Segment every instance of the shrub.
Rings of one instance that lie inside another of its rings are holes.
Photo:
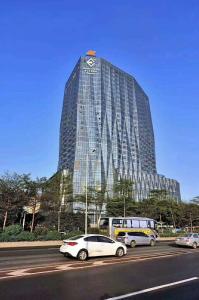
[[[22,232],[23,229],[22,228],[20,225],[9,225],[11,226],[7,226],[5,229],[4,233],[10,236],[15,236]]]
[[[17,239],[17,241],[33,241],[35,240],[35,236],[34,233],[32,233],[28,231],[24,231],[22,232],[16,237]]]
[[[160,237],[174,237],[183,236],[187,233],[184,231],[182,231],[178,233],[174,233],[170,231],[165,231],[162,233],[160,233]]]
[[[10,235],[8,235],[8,234],[4,232],[0,234],[0,242],[9,242],[10,240]]]
[[[43,238],[46,240],[61,240],[61,233],[57,232],[58,231],[50,231],[48,232],[47,232],[46,236]]]
[[[48,231],[49,230],[45,227],[36,227],[34,231],[35,236],[38,238],[38,237],[42,237],[46,235]]]

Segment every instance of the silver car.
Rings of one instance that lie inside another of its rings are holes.
[[[142,232],[119,232],[117,238],[118,241],[122,242],[126,245],[128,245],[132,247],[132,248],[136,246],[137,245],[147,245],[154,246],[156,241],[154,236],[152,235],[148,235]]]
[[[193,247],[191,248],[196,249],[199,245],[199,234],[197,233],[191,233],[187,234],[187,235],[183,237],[177,238],[175,242],[177,244],[175,245],[184,246]]]

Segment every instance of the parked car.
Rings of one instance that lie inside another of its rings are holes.
[[[137,245],[149,245],[154,246],[156,242],[154,235],[148,235],[143,232],[119,232],[118,237],[117,235],[117,240],[123,243],[132,247],[132,248],[136,246]]]
[[[119,242],[102,235],[94,234],[88,234],[86,235],[81,235],[69,238],[69,239],[63,241],[63,244],[60,248],[60,253],[61,253],[66,256],[71,256],[77,258],[82,261],[86,260],[88,257],[103,256],[115,255],[116,256],[121,257],[127,253],[127,249],[125,245]]]
[[[190,233],[186,235],[187,236],[177,238],[175,242],[177,246],[178,245],[181,246],[185,246],[192,247],[194,249],[196,249],[199,245],[199,234],[197,233]]]

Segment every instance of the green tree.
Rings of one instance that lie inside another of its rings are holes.
[[[30,227],[30,231],[33,232],[35,224],[35,216],[38,211],[39,211],[41,204],[42,199],[42,195],[44,191],[44,189],[46,182],[46,177],[41,177],[43,178],[36,178],[36,180],[31,180],[29,177],[28,180],[26,182],[26,195],[28,200],[28,204],[27,205],[24,209],[26,209],[32,216],[31,224]]]
[[[119,202],[119,198],[123,203],[123,217],[125,217],[128,210],[128,208],[129,202],[133,200],[133,183],[131,179],[124,178],[120,178],[119,180],[115,182],[114,187],[114,195],[115,195],[118,202]],[[119,207],[121,204],[118,203]]]
[[[72,186],[72,179],[71,174],[67,173],[63,171],[59,171],[61,172],[57,172],[54,176],[47,180],[43,188],[43,192],[41,198],[41,210],[44,215],[49,218],[49,217],[54,215],[55,214],[57,215],[57,219],[56,226],[58,231],[60,231],[61,213],[65,212],[70,210],[70,206],[73,201]],[[52,217],[52,220],[54,220],[54,217]]]
[[[24,174],[20,175],[16,173],[11,174],[7,173],[4,174],[4,175],[0,177],[0,209],[2,220],[2,226],[4,231],[8,221],[12,224],[14,223],[18,212],[22,210],[23,206],[27,203],[26,189],[27,189],[26,183],[28,179],[29,181],[30,175],[28,174]]]

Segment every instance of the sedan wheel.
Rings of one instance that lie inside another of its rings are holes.
[[[192,246],[193,249],[196,249],[197,247],[197,243],[194,242]]]
[[[118,248],[116,252],[116,256],[119,257],[125,256],[124,255],[124,249],[122,248]]]
[[[151,247],[155,246],[155,241],[152,239],[150,242],[150,246],[153,246]]]
[[[86,250],[80,250],[77,256],[78,260],[84,261],[88,258],[88,254]]]
[[[136,242],[135,241],[131,241],[130,246],[132,248],[134,248],[136,246]]]

